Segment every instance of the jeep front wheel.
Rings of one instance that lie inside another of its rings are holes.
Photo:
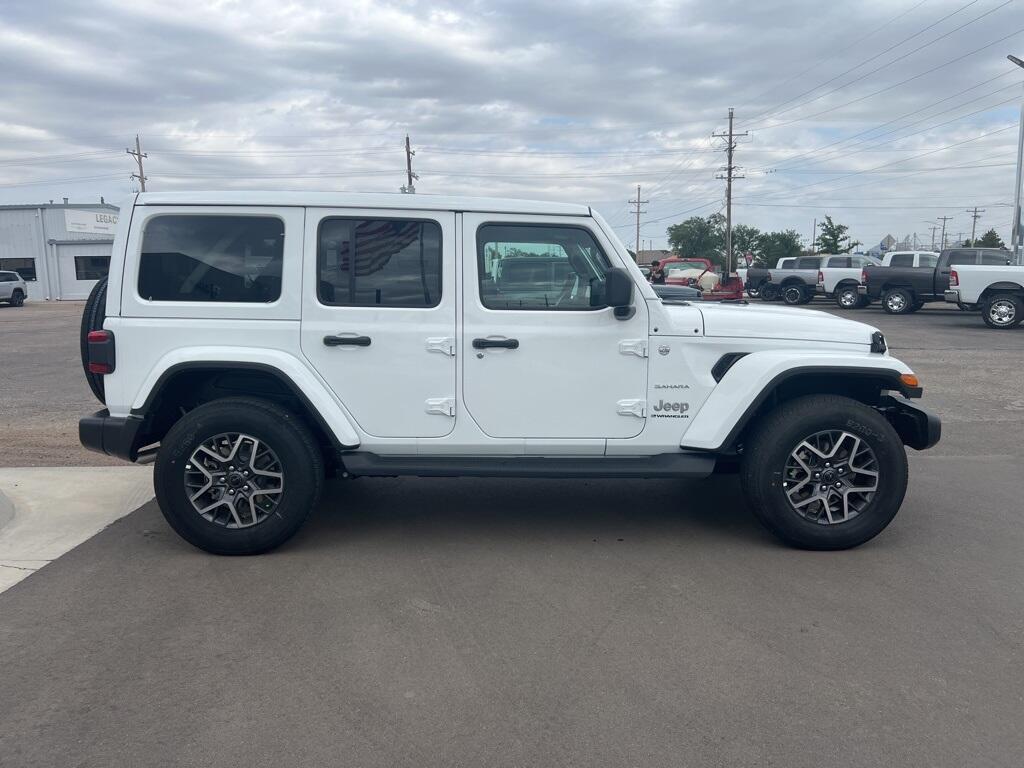
[[[187,413],[171,428],[160,444],[153,481],[159,507],[170,526],[189,543],[214,554],[243,555],[263,553],[283,544],[302,526],[319,498],[324,475],[323,459],[313,435],[297,415],[264,399],[234,398],[209,402]]]
[[[905,495],[908,474],[907,459],[901,439],[886,419],[877,411],[854,400],[842,396],[818,395],[794,399],[773,410],[757,424],[744,449],[741,471],[741,482],[756,517],[774,534],[791,545],[815,550],[835,550],[858,546],[880,533],[896,515]]]

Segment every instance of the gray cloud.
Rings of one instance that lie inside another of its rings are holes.
[[[1022,34],[899,86],[895,85],[1024,27],[1016,3],[998,9],[1001,0],[872,2],[660,2],[633,5],[614,2],[304,2],[284,5],[270,0],[234,3],[53,0],[45,3],[7,0],[0,13],[0,202],[116,197],[130,190],[131,160],[122,151],[139,131],[147,152],[151,188],[251,188],[395,190],[403,180],[402,137],[412,134],[421,191],[578,200],[595,204],[631,240],[627,202],[639,182],[650,201],[642,236],[659,242],[676,212],[712,213],[721,207],[722,183],[714,178],[722,158],[709,134],[723,128],[727,107],[736,106],[738,123],[752,132],[736,155],[748,177],[737,184],[735,220],[767,228],[795,228],[809,235],[811,219],[830,213],[870,244],[885,234],[926,233],[926,219],[953,214],[953,232],[969,228],[968,204],[988,208],[982,223],[1008,236],[1015,141],[1015,124],[1022,76],[1003,57],[1024,45]],[[993,12],[932,45],[928,42],[995,8]]]

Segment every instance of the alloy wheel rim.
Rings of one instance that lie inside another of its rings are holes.
[[[799,301],[802,295],[799,289],[793,288],[788,288],[785,293],[786,299],[791,303],[795,303]]]
[[[801,517],[810,522],[822,525],[833,525],[847,522],[858,516],[874,499],[880,479],[879,464],[873,449],[861,438],[844,430],[827,430],[812,434],[799,442],[786,459],[783,471],[783,490],[790,507]]]
[[[261,523],[277,511],[284,493],[284,476],[281,462],[272,448],[257,438],[243,433],[221,433],[205,440],[194,450],[185,466],[184,475],[185,492],[196,513],[209,522],[227,528],[237,529],[252,527]]]
[[[999,300],[990,304],[989,311],[989,318],[994,324],[1001,325],[1006,325],[1010,324],[1014,321],[1016,313],[1016,309],[1012,301],[1005,300]]]
[[[901,310],[906,306],[906,302],[903,296],[899,294],[888,296],[887,303],[890,309],[897,311]]]
[[[841,293],[840,300],[843,306],[848,307],[853,306],[857,300],[857,294],[854,293],[847,289]]]

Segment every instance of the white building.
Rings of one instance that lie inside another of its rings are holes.
[[[70,300],[86,298],[96,281],[107,274],[119,208],[101,201],[95,204],[74,204],[65,199],[61,204],[15,205],[0,205],[0,270],[16,270],[27,282],[29,300]]]

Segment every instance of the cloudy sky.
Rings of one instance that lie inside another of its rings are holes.
[[[829,213],[869,246],[887,233],[931,238],[930,221],[950,215],[949,232],[970,232],[969,206],[986,209],[979,223],[1009,239],[1018,118],[1024,73],[1005,59],[1007,53],[1024,56],[1024,14],[1020,0],[912,0],[605,2],[583,0],[492,2],[313,0],[2,0],[0,21],[0,203],[121,199],[134,188],[126,146],[141,134],[150,190],[230,188],[396,191],[404,181],[404,136],[411,135],[418,191],[569,200],[594,204],[630,244],[635,236],[628,202],[642,185],[642,237],[663,248],[665,226],[689,216],[723,209],[724,183],[717,179],[728,107],[735,107],[737,131],[748,131],[735,156],[746,177],[735,185],[734,221],[764,228],[796,228],[809,240],[813,221]]]

